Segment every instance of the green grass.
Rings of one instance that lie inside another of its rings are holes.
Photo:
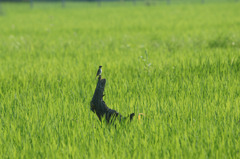
[[[143,5],[122,4],[111,7],[111,3],[97,7],[96,3],[67,3],[67,7],[62,9],[60,3],[36,3],[33,9],[29,9],[29,4],[19,3],[1,3],[2,14],[0,16],[0,158],[240,158],[240,39],[240,3],[162,5],[147,7]],[[99,65],[103,66],[103,77],[107,79],[104,99],[108,106],[119,111],[123,116],[133,112],[145,114],[145,118],[140,121],[134,120],[131,124],[122,125],[117,128],[99,122],[96,115],[90,111],[90,102],[96,86],[95,76]]]

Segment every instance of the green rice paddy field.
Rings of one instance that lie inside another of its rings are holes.
[[[28,3],[1,3],[0,26],[0,158],[152,158],[240,158],[240,8],[240,3],[236,2],[223,3],[187,4],[163,4],[148,6],[141,4],[135,6],[130,3],[103,3],[100,8],[94,3],[66,3],[66,8],[61,8],[61,3],[36,3],[32,9]],[[103,66],[102,77],[107,79],[104,100],[109,107],[115,109],[125,116],[133,112],[137,113],[144,113],[145,117],[138,121],[136,117],[131,123],[122,124],[117,127],[99,121],[97,117],[90,109],[90,102],[96,86],[97,81],[95,77],[99,65]]]

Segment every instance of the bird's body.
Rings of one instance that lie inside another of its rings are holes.
[[[96,79],[97,77],[97,76],[101,75],[102,71],[101,67],[103,66],[99,66],[99,68],[97,72]]]

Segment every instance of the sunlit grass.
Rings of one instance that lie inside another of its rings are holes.
[[[136,158],[239,158],[240,112],[239,108],[240,100],[240,34],[239,3],[179,5],[164,5],[147,7],[143,5],[124,5],[111,7],[110,4],[99,7],[95,4],[68,3],[68,7],[62,9],[59,4],[36,4],[31,10],[28,4],[14,4],[5,3],[1,5],[3,13],[0,17],[0,134],[0,150],[1,158]],[[99,122],[97,116],[90,111],[90,102],[96,86],[95,76],[99,65],[103,66],[102,76],[107,79],[104,99],[109,107],[115,109],[125,116],[133,112],[145,114],[139,121],[137,117],[131,124],[120,124],[117,128]]]

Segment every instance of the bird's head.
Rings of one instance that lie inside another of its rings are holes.
[[[102,68],[102,66],[99,66],[99,68]]]

